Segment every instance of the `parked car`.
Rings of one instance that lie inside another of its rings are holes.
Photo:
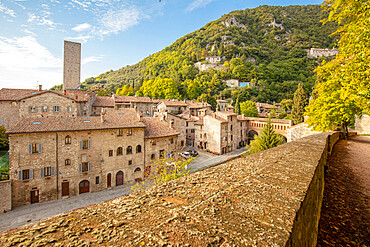
[[[189,152],[184,152],[180,153],[180,156],[183,158],[188,159],[192,157],[192,154]]]
[[[199,155],[197,151],[195,150],[190,150],[188,151],[192,157],[195,157]]]

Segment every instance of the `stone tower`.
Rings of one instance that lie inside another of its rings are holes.
[[[64,41],[64,58],[63,89],[65,90],[72,89],[79,89],[80,87],[80,81],[81,59],[81,43],[72,42],[68,41]]]

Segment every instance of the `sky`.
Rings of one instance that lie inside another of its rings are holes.
[[[257,1],[247,0],[0,0],[0,88],[24,88],[35,89],[39,85],[43,85],[44,89],[63,83],[63,41],[67,40],[82,43],[82,54],[81,81],[113,69],[114,70],[137,63],[144,58],[169,46],[179,38],[202,27],[208,23],[234,10],[253,8],[263,5],[300,5],[319,4],[323,1],[311,0],[261,0]]]

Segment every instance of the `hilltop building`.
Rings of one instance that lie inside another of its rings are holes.
[[[334,55],[339,54],[338,50],[335,48],[331,49],[325,48],[326,49],[318,48],[311,48],[311,49],[307,51],[307,57],[311,58],[315,58],[323,56],[325,57],[336,56]]]

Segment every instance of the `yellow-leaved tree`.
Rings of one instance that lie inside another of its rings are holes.
[[[368,0],[326,0],[323,4],[323,8],[330,11],[329,17],[323,21],[324,23],[333,21],[338,23],[339,27],[335,33],[340,35],[340,39],[338,43],[338,49],[339,53],[334,60],[323,64],[316,69],[318,79],[315,87],[314,98],[306,109],[309,118],[306,122],[316,130],[325,131],[334,129],[340,125],[343,132],[348,133],[347,126],[353,122],[355,115],[370,114],[370,6]]]

